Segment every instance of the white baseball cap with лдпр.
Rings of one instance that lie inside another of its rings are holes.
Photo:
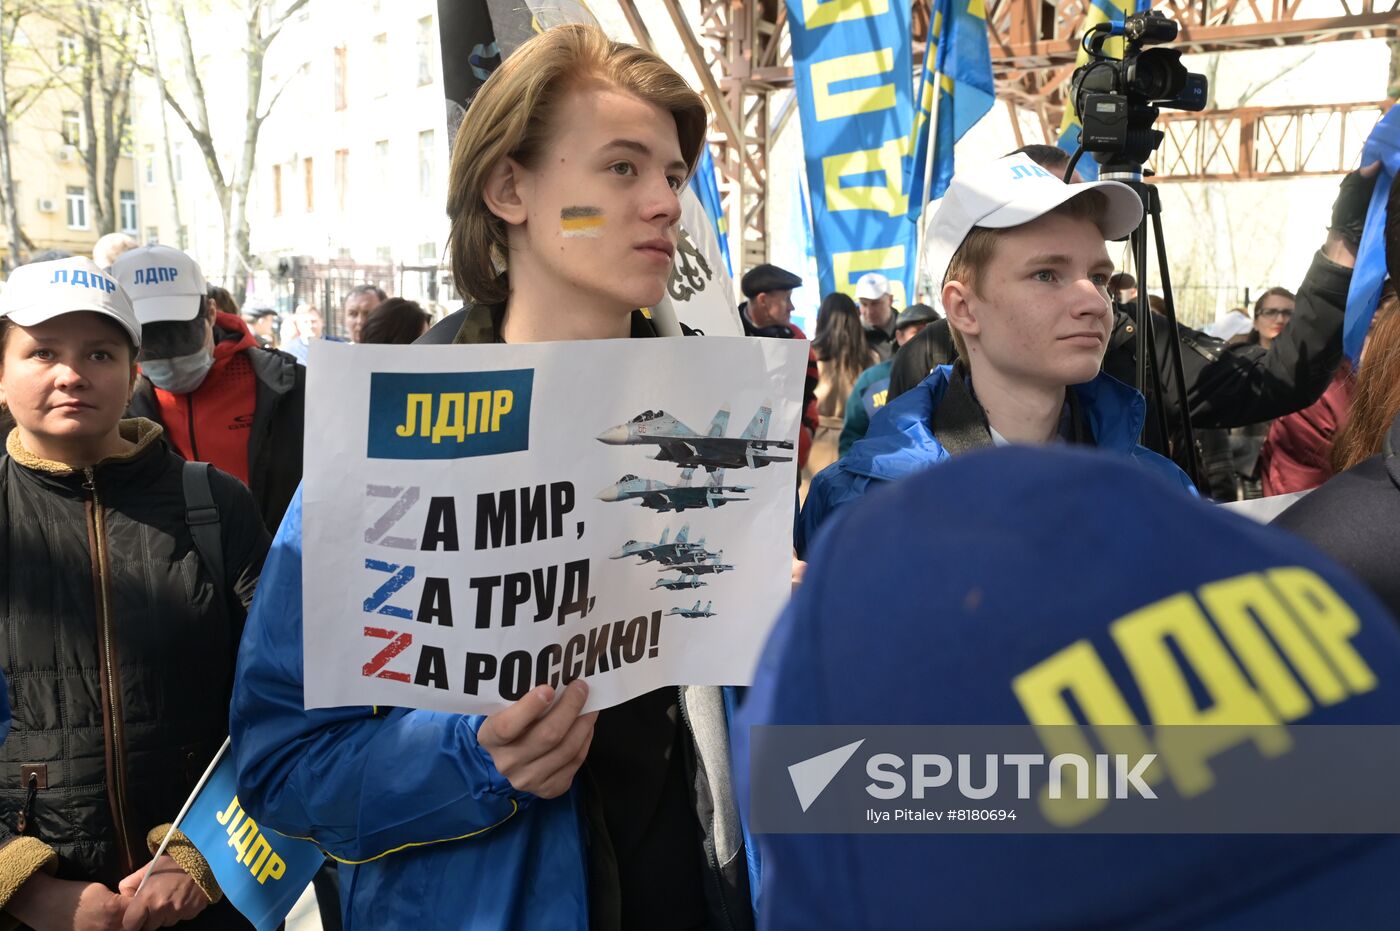
[[[128,250],[114,261],[111,271],[128,294],[138,317],[143,325],[164,322],[193,320],[202,312],[207,291],[206,281],[198,264],[187,254],[175,248],[156,244]]]
[[[926,251],[927,268],[938,292],[953,256],[974,227],[1005,229],[1023,225],[1045,215],[1072,198],[1090,190],[1099,190],[1107,199],[1107,206],[1098,218],[1098,224],[1105,240],[1123,239],[1136,228],[1144,212],[1139,195],[1126,185],[1115,181],[1101,181],[1067,184],[1023,154],[1015,154],[962,170],[954,175],[930,226]]]
[[[11,273],[0,297],[0,315],[23,327],[34,326],[68,313],[87,311],[106,316],[121,326],[138,350],[141,344],[141,324],[127,295],[114,277],[102,271],[89,257],[75,257],[20,266]]]

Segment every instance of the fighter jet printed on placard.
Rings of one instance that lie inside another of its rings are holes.
[[[692,544],[688,540],[689,524],[680,529],[673,542],[666,542],[670,530],[664,530],[659,542],[651,543],[633,540],[628,541],[616,552],[610,555],[610,559],[622,559],[637,555],[643,564],[654,561],[667,565],[690,562],[707,553],[704,547],[704,539]]]
[[[684,575],[695,576],[711,574],[718,574],[733,570],[734,566],[721,563],[722,551],[718,553],[701,552],[695,559],[688,562],[677,563],[667,566],[664,571],[678,571]]]
[[[679,616],[691,619],[712,617],[716,614],[711,610],[712,602],[707,602],[703,610],[698,599],[694,606],[690,609],[678,608],[674,608],[667,612],[667,616]]]
[[[653,445],[659,448],[655,460],[673,463],[684,468],[703,468],[710,472],[727,468],[761,468],[775,462],[789,462],[793,457],[770,454],[769,450],[793,450],[793,442],[766,439],[773,410],[765,403],[739,437],[725,437],[730,413],[726,407],[718,411],[705,437],[700,435],[663,410],[647,410],[625,424],[610,428],[599,435],[598,440],[609,445]]]
[[[705,485],[691,485],[694,469],[686,469],[682,474],[682,484],[674,485],[659,480],[643,479],[631,474],[625,475],[615,484],[602,489],[595,497],[606,502],[639,500],[643,506],[661,512],[703,508],[717,508],[731,502],[751,500],[747,498],[732,496],[752,490],[750,486],[723,485],[723,470],[716,471]]]
[[[653,584],[652,589],[680,590],[688,588],[695,588],[707,586],[708,583],[693,575],[683,575],[676,578],[660,578]]]

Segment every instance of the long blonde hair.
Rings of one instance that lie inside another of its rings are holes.
[[[701,155],[708,118],[703,100],[670,65],[649,51],[610,40],[597,26],[565,25],[552,28],[522,44],[485,82],[470,105],[455,140],[449,178],[447,212],[451,221],[448,245],[457,289],[465,299],[485,303],[503,302],[510,294],[505,269],[508,250],[507,225],[484,204],[483,191],[491,171],[507,156],[527,167],[536,165],[551,132],[555,110],[569,85],[593,80],[626,91],[673,114],[682,155],[691,171]]]

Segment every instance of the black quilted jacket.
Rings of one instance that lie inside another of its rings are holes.
[[[123,436],[139,444],[133,453],[78,472],[32,457],[12,434],[0,459],[0,662],[7,676],[14,719],[12,732],[0,751],[0,869],[9,843],[17,836],[36,837],[58,852],[60,878],[100,881],[112,887],[148,859],[147,832],[171,821],[227,734],[228,704],[242,623],[270,541],[248,489],[231,476],[211,469],[210,481],[221,519],[225,580],[217,586],[196,550],[186,522],[181,459],[164,446],[159,426],[143,419],[122,423]],[[208,909],[198,925],[207,927],[225,908]]]

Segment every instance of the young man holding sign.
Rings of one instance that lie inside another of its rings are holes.
[[[580,679],[559,690],[541,684],[504,710],[486,717],[382,707],[305,710],[302,640],[302,501],[299,494],[277,536],[242,646],[231,726],[242,804],[260,823],[283,833],[311,837],[341,863],[347,923],[353,927],[518,928],[753,927],[746,859],[730,784],[725,711],[720,689],[663,688],[598,713],[582,714],[589,690]],[[655,336],[651,322],[637,310],[661,300],[675,253],[680,193],[704,143],[703,101],[660,59],[582,26],[551,29],[520,47],[479,90],[455,143],[450,184],[451,247],[458,288],[472,302],[425,335],[426,343],[514,343]]]

